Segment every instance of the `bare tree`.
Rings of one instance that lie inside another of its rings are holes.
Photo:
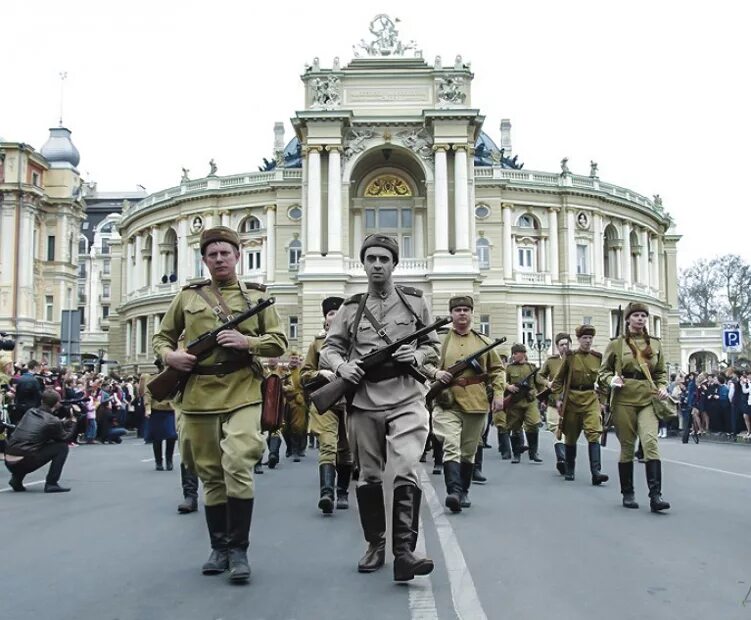
[[[715,260],[700,259],[687,269],[681,271],[679,278],[679,292],[678,297],[681,319],[687,322],[699,324],[714,323],[718,318],[718,298],[722,293],[723,282],[713,264]]]
[[[711,261],[712,266],[722,284],[722,290],[724,318],[740,322],[745,333],[751,317],[751,266],[738,255],[725,255]]]

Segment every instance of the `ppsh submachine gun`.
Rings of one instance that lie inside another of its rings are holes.
[[[531,389],[539,369],[536,368],[520,381],[514,384],[520,390],[515,393],[510,393],[504,398],[503,405],[504,411],[511,405],[513,401],[527,394]]]

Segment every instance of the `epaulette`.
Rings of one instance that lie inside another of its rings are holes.
[[[397,288],[406,294],[417,297],[423,297],[423,291],[419,289],[401,285],[397,285]]]
[[[365,293],[359,293],[350,297],[343,302],[344,306],[345,305],[356,303],[360,303],[361,300],[364,294]]]
[[[325,339],[326,335],[326,333],[327,332],[323,331],[322,332],[316,335],[315,338],[316,340]]]
[[[204,286],[207,286],[211,284],[211,279],[206,279],[195,282],[191,283],[183,287],[182,286],[182,290],[188,290],[200,288]]]
[[[255,282],[243,282],[243,283],[247,288],[254,289],[259,291],[264,292],[268,289],[265,285]]]
[[[561,355],[559,354],[553,354],[547,358],[548,360],[555,359],[561,359]]]
[[[590,354],[602,360],[603,354],[598,351],[592,350],[590,350]]]

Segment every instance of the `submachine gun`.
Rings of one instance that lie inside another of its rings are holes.
[[[233,329],[248,319],[258,314],[275,303],[275,299],[271,297],[263,300],[214,329],[204,333],[187,345],[186,352],[197,357],[199,361],[206,358],[217,345],[217,335],[223,331]],[[153,398],[159,401],[169,400],[179,393],[183,391],[191,375],[191,371],[181,371],[168,366],[164,370],[148,382],[147,386]]]
[[[402,345],[409,344],[451,322],[451,317],[436,320],[433,324],[424,327],[411,334],[375,350],[358,359],[360,366],[366,373],[362,380],[366,380],[368,371],[388,363],[394,363],[391,356]],[[359,386],[340,377],[337,377],[330,382],[311,393],[310,397],[319,412],[329,411],[341,398],[346,397],[349,402]],[[410,364],[401,364],[404,368],[404,372],[422,383],[426,382],[426,377]]]
[[[514,384],[520,391],[516,393],[509,393],[509,395],[504,398],[503,404],[503,408],[505,411],[515,398],[525,394],[532,388],[532,384],[535,380],[536,375],[540,370],[536,368],[520,381]]]

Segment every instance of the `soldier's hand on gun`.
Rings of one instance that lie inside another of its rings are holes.
[[[502,396],[494,396],[491,407],[492,412],[502,411],[504,407],[504,400]]]
[[[248,341],[247,337],[238,331],[233,329],[232,330],[228,329],[220,332],[217,336],[217,341],[222,347],[231,348],[242,350],[248,350]]]
[[[617,375],[612,378],[611,382],[611,386],[613,387],[620,388],[624,386],[624,382],[622,377],[618,375]]]
[[[519,392],[520,391],[519,387],[514,384],[509,384],[506,388],[510,393],[515,394]]]
[[[668,397],[668,393],[666,388],[662,387],[657,391],[657,395],[660,400],[666,400]]]
[[[320,369],[319,371],[318,369],[318,374],[330,382],[331,381],[335,378],[335,374],[332,371],[324,369]]]
[[[359,384],[364,375],[364,372],[360,365],[359,361],[353,361],[342,364],[337,370],[337,374],[343,379],[354,384]]]
[[[167,354],[164,362],[169,366],[177,370],[184,372],[190,372],[196,364],[197,360],[196,356],[188,353],[185,351],[180,350],[176,351],[173,351]]]
[[[414,345],[410,344],[403,344],[392,354],[392,358],[397,362],[415,365],[416,363],[416,359],[415,355],[416,349]]]
[[[438,370],[435,375],[437,380],[445,384],[449,384],[453,379],[452,374],[444,370]]]

